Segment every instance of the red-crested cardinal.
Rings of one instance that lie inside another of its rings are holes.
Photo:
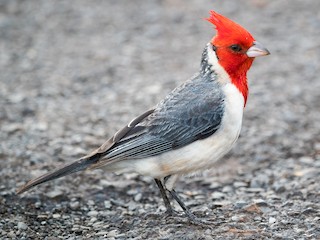
[[[178,177],[191,172],[208,169],[214,166],[216,162],[230,150],[238,138],[242,124],[243,110],[246,104],[248,94],[247,73],[252,64],[255,57],[268,55],[269,51],[256,41],[248,31],[233,21],[211,10],[210,17],[206,19],[215,26],[217,33],[206,46],[202,55],[200,70],[196,75],[175,89],[153,108],[134,119],[100,147],[88,155],[72,163],[30,181],[16,192],[21,193],[37,185],[75,172],[102,167],[109,171],[130,171],[153,177],[160,190],[168,215],[173,213],[166,191],[177,201],[192,222],[198,221],[177,195],[173,188]]]

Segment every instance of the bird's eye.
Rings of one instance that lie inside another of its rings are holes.
[[[232,46],[231,44],[230,49],[235,52],[239,52],[243,50],[242,49],[240,45],[236,44],[233,45]]]
[[[215,51],[217,50],[217,47],[213,45],[212,46],[212,50]]]

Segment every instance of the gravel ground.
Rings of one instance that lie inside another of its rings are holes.
[[[207,0],[93,1],[34,1],[0,1],[0,142],[0,238],[27,239],[224,239],[320,239],[320,89],[319,69],[320,55],[320,0],[276,0],[211,1]],[[271,51],[272,55],[257,60],[249,74],[251,95],[245,112],[244,123],[240,138],[236,146],[215,169],[195,176],[181,179],[176,188],[186,203],[197,216],[212,221],[212,225],[205,227],[190,225],[179,207],[174,206],[181,214],[177,217],[166,218],[160,195],[152,179],[131,173],[121,175],[107,174],[100,170],[76,174],[41,186],[18,197],[14,190],[29,179],[79,157],[97,147],[132,118],[155,104],[173,88],[197,72],[202,50],[214,33],[210,24],[202,20],[212,8],[242,24]]]

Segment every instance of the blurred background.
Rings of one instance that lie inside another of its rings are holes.
[[[198,69],[203,48],[215,34],[212,25],[204,20],[212,9],[234,20],[250,31],[255,38],[270,50],[270,56],[256,60],[249,73],[250,94],[245,113],[241,135],[237,145],[216,169],[194,178],[181,180],[177,189],[182,192],[189,190],[186,199],[199,194],[198,201],[189,203],[194,206],[208,206],[206,210],[198,209],[201,216],[205,210],[211,214],[216,205],[209,205],[217,201],[231,201],[241,199],[250,205],[250,197],[238,190],[233,183],[237,178],[241,188],[263,189],[267,192],[273,191],[283,203],[290,200],[289,194],[302,190],[299,204],[291,203],[290,208],[313,209],[313,215],[308,215],[313,223],[319,223],[319,188],[320,131],[320,82],[319,77],[320,49],[320,2],[316,0],[245,0],[241,1],[223,0],[147,0],[39,1],[10,0],[0,2],[0,202],[0,229],[0,236],[22,237],[49,236],[48,232],[65,226],[65,231],[56,232],[56,236],[71,237],[78,231],[71,227],[74,223],[87,226],[92,216],[82,219],[79,215],[92,211],[97,211],[95,218],[109,224],[106,232],[117,230],[120,236],[142,236],[143,229],[133,224],[126,228],[118,228],[127,217],[120,217],[133,195],[140,194],[143,198],[135,201],[137,205],[130,214],[139,218],[142,210],[162,212],[162,204],[152,180],[131,174],[119,176],[98,171],[76,175],[38,188],[21,199],[14,194],[16,188],[27,180],[83,155],[97,147],[131,119],[154,105],[175,87],[193,75]],[[270,229],[270,215],[261,215],[267,224],[264,237],[276,236],[274,232],[286,235],[285,229],[291,224],[277,225],[277,230]],[[258,192],[257,199],[264,199],[267,205],[276,209],[281,219],[289,212],[284,208],[282,213],[268,195]],[[304,230],[305,237],[319,236],[315,229],[296,222],[295,228]],[[104,228],[98,225],[97,229],[93,228],[79,230],[81,236],[92,237]],[[124,204],[122,208],[111,201],[109,210],[105,210],[105,200],[111,200],[109,194]],[[177,227],[173,219],[166,236],[179,237],[173,230]],[[154,230],[145,230],[145,237],[156,236]],[[219,199],[212,195],[215,190],[225,194]],[[163,219],[158,216],[153,224],[158,227]],[[70,201],[79,203],[76,209],[70,208]],[[108,211],[117,213],[119,219],[114,220]],[[291,238],[302,234],[298,231],[291,231]],[[260,228],[254,220],[246,225]],[[225,208],[223,214],[236,211],[232,208]],[[316,205],[304,206],[302,202],[310,202]],[[60,218],[51,217],[53,213],[60,214]],[[227,186],[231,187],[230,192],[222,190]],[[45,221],[38,217],[46,213]],[[144,224],[150,224],[150,218],[146,218]],[[63,220],[66,213],[70,220]],[[205,233],[199,230],[197,237]],[[310,198],[307,192],[315,193]]]

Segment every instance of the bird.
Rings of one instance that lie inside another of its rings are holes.
[[[132,120],[98,148],[89,154],[77,160],[32,180],[17,190],[18,195],[42,183],[81,171],[102,168],[108,172],[115,172],[120,171],[133,172],[153,178],[160,191],[168,215],[175,215],[169,198],[176,200],[192,224],[201,222],[183,202],[174,188],[175,184],[179,177],[212,168],[234,145],[239,136],[242,124],[243,113],[248,97],[248,90],[247,73],[256,57],[269,55],[271,53],[261,43],[257,42],[249,32],[237,23],[222,15],[212,10],[206,20],[213,24],[217,34],[205,46],[201,58],[199,71],[192,77],[173,90],[162,100],[156,105]]]

